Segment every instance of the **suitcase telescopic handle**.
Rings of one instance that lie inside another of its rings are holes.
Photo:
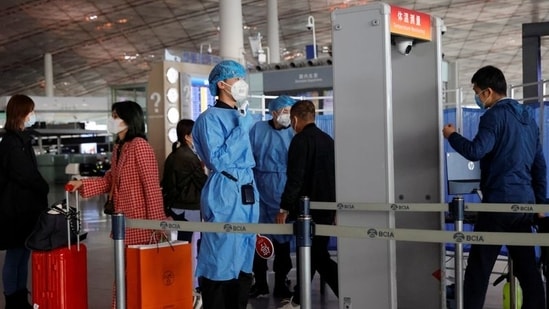
[[[64,188],[65,189],[66,201],[66,210],[67,214],[70,214],[70,210],[69,199],[70,192],[73,192],[74,188],[75,187],[71,184],[66,184]],[[76,210],[75,214],[76,218],[76,224],[80,225],[79,220],[80,220],[79,199],[78,192],[74,190],[75,198],[75,206]],[[71,229],[70,225],[72,220],[69,216],[67,219],[67,230],[68,244],[69,250],[71,247]],[[81,228],[77,227],[77,232],[78,230],[76,237],[77,246],[77,250],[80,251],[80,237],[79,233],[80,229]]]

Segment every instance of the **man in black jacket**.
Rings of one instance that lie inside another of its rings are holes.
[[[287,180],[281,200],[280,212],[277,218],[277,223],[285,223],[287,218],[296,216],[301,196],[307,196],[313,201],[335,202],[335,174],[334,143],[333,139],[315,125],[315,107],[311,101],[305,100],[296,102],[292,107],[290,113],[292,127],[296,133],[290,145],[288,153]],[[317,271],[338,297],[338,286],[337,263],[330,258],[328,248],[329,236],[314,236],[311,248],[311,271],[313,275]],[[323,210],[311,210],[311,215],[314,222],[318,224],[334,224],[335,211]],[[299,284],[299,270],[298,273],[298,283],[294,289],[294,296],[282,309],[291,309],[299,308],[300,297]],[[297,264],[299,267],[299,255],[297,255]]]

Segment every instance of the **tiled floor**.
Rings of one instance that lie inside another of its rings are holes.
[[[103,215],[100,210],[105,200],[96,198],[80,202],[83,213],[85,230],[88,231],[88,238],[85,242],[88,249],[88,289],[89,309],[106,309],[110,308],[112,284],[114,279],[114,262],[113,243],[109,236],[111,223],[107,216]],[[328,286],[325,296],[320,294],[320,283],[317,275],[312,285],[312,307],[316,309],[333,309],[338,308],[338,300]],[[502,284],[496,287],[490,286],[486,303],[485,309],[497,309],[502,308]],[[280,301],[270,297],[271,298],[251,299],[248,308],[253,309],[269,309],[276,308],[280,305]],[[50,195],[50,201],[53,202],[64,198],[64,194],[60,185],[59,188],[53,188],[53,192]],[[295,283],[295,271],[291,270],[289,277]],[[269,278],[270,287],[273,288],[273,277],[272,274]],[[0,298],[0,308],[4,307],[4,299]],[[0,250],[0,261],[3,261],[4,252]],[[502,263],[497,266],[500,270],[506,264]],[[494,274],[492,282],[497,277]]]

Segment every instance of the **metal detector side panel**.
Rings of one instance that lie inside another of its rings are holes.
[[[432,41],[426,42],[415,42],[409,55],[402,55],[393,46],[392,51],[392,93],[395,203],[441,203],[441,156],[439,151],[441,142],[440,113],[439,107],[442,95],[441,82],[441,51],[439,46],[440,32],[436,30],[437,19],[433,18]],[[441,243],[425,242],[396,242],[398,309],[441,309],[441,282],[431,275],[443,267]],[[395,217],[396,228],[442,230],[441,214],[430,212],[396,212]]]
[[[334,11],[332,15],[333,34],[334,84],[334,114],[336,169],[336,197],[339,202],[389,202],[393,195],[392,174],[391,108],[389,103],[391,95],[391,82],[389,27],[389,5],[379,3]],[[394,242],[372,239],[338,238],[339,295],[340,307],[375,309],[396,309],[396,284]],[[393,216],[387,212],[372,212],[338,211],[337,217],[338,225],[386,228],[392,226]]]

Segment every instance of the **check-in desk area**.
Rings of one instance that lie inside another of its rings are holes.
[[[90,166],[94,166],[98,163],[109,159],[112,146],[110,141],[112,138],[106,131],[100,130],[87,130],[79,129],[32,129],[31,134],[35,137],[36,141],[34,146],[37,157],[37,161],[39,169],[44,178],[51,184],[64,184],[71,176],[66,174],[65,169],[68,164],[73,163],[85,164]]]
[[[71,178],[71,174],[66,174],[66,167],[71,163],[77,163],[81,166],[84,164],[91,167],[96,165],[99,160],[97,155],[87,154],[45,154],[37,156],[38,167],[42,175],[49,184],[64,184]],[[110,154],[105,156],[107,159],[110,158]]]
[[[81,128],[32,128],[28,130],[30,134],[35,137],[36,143],[34,143],[36,154],[52,153],[63,154],[75,154],[79,153],[84,154],[94,154],[110,152],[111,148],[112,138],[110,134],[104,130],[88,130]]]
[[[81,169],[88,169],[92,172],[109,166],[112,147],[112,136],[103,130],[87,130],[79,128],[70,129],[44,128],[31,128],[30,133],[34,138],[33,147],[35,151],[38,167],[42,175],[51,187],[66,183],[72,176],[66,173],[66,166],[72,163],[78,163]],[[5,131],[0,129],[0,138],[4,135]]]

